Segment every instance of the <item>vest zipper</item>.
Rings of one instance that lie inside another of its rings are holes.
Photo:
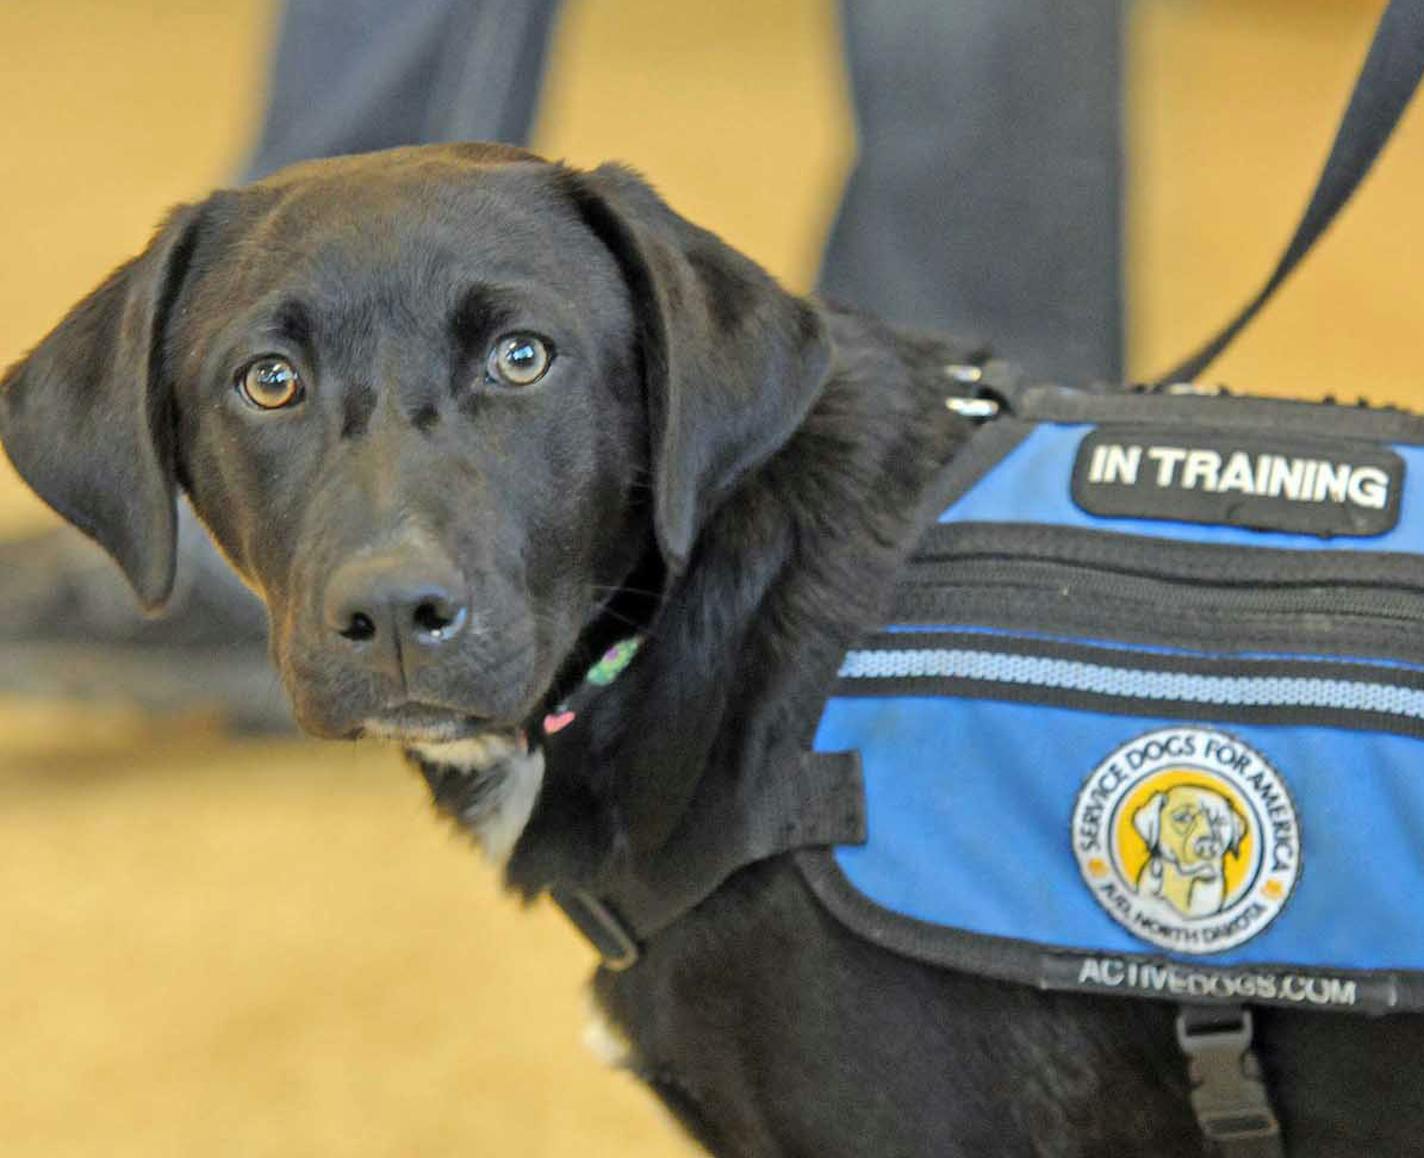
[[[1370,579],[1375,564],[1354,558],[1300,560],[1301,578],[1290,576],[1295,561],[1271,551],[1269,575],[1250,549],[1218,552],[1205,567],[1200,553],[1181,553],[1179,544],[1165,545],[1156,561],[1151,548],[1135,542],[1126,548],[1110,539],[1093,544],[1094,558],[1053,558],[1051,545],[1040,552],[963,552],[914,561],[905,569],[887,624],[944,628],[993,628],[1042,635],[1166,646],[1214,654],[1264,653],[1361,657],[1424,664],[1424,573],[1397,559],[1382,579]],[[1116,546],[1125,559],[1115,564],[1110,557]],[[1232,580],[1234,567],[1251,572]],[[1069,544],[1081,556],[1083,543]]]
[[[952,577],[939,580],[934,586],[951,589],[989,586],[998,589],[1019,589],[1052,594],[1065,599],[1077,598],[1155,604],[1167,613],[1180,608],[1278,614],[1360,617],[1381,622],[1424,624],[1424,590],[1381,584],[1330,584],[1278,582],[1271,584],[1210,584],[1117,572],[1098,566],[1017,559],[978,558],[955,562]]]

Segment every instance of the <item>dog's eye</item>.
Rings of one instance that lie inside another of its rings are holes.
[[[268,356],[251,363],[237,377],[237,388],[247,402],[261,410],[275,410],[293,406],[302,399],[304,389],[301,379],[294,367],[284,358]]]
[[[536,335],[527,333],[507,334],[498,339],[486,358],[485,381],[516,387],[531,386],[545,375],[554,357],[552,345]]]

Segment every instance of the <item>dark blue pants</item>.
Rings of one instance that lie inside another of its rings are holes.
[[[859,155],[826,250],[820,281],[825,296],[895,321],[981,339],[1037,376],[1072,382],[1121,378],[1120,177],[1121,0],[843,0],[844,37],[856,114]],[[267,115],[250,171],[259,176],[296,160],[424,142],[475,139],[527,142],[557,0],[288,0],[283,11]]]

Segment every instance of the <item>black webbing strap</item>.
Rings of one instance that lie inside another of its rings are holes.
[[[738,870],[774,856],[810,848],[863,843],[866,837],[863,781],[858,752],[799,752],[787,763],[776,761],[720,799],[707,804],[685,834],[656,855],[637,864],[619,863],[605,867],[594,881],[557,883],[550,890],[551,897],[601,954],[604,966],[619,972],[637,963],[648,940],[703,902]]]
[[[1193,381],[1210,365],[1254,317],[1327,228],[1370,169],[1391,134],[1416,89],[1424,69],[1424,0],[1391,0],[1383,14],[1314,192],[1295,232],[1269,279],[1245,307],[1204,346],[1157,381],[1158,386]]]

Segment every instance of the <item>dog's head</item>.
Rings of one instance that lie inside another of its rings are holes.
[[[455,739],[487,727],[515,728],[535,712],[571,651],[633,568],[660,557],[668,576],[687,567],[706,517],[737,482],[788,438],[813,402],[826,365],[826,340],[816,311],[782,291],[753,264],[671,212],[637,177],[613,166],[582,174],[510,148],[471,145],[419,148],[304,165],[174,212],[150,246],[78,305],[0,384],[0,437],[20,474],[48,503],[111,552],[147,607],[161,607],[173,583],[176,491],[184,490],[232,563],[268,604],[275,656],[304,727],[320,735]]]
[[[1239,852],[1246,829],[1245,822],[1226,797],[1209,788],[1180,784],[1156,793],[1133,814],[1132,823],[1152,854],[1173,865],[1184,875],[1207,881],[1219,880],[1223,874],[1223,860],[1226,854]]]

